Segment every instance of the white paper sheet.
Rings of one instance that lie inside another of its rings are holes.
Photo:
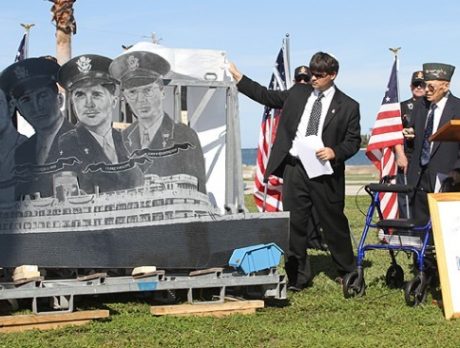
[[[322,161],[317,158],[316,153],[317,150],[324,147],[324,145],[321,138],[315,135],[311,135],[303,138],[299,138],[295,140],[293,144],[297,151],[299,157],[310,179],[323,175],[329,175],[333,173],[333,171],[329,161]]]

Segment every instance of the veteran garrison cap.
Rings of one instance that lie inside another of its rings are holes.
[[[420,82],[424,82],[424,75],[423,71],[420,70],[418,71],[413,72],[411,82],[411,84],[414,84]]]
[[[5,68],[0,77],[0,86],[6,95],[17,96],[23,93],[23,91],[42,87],[56,83],[57,79],[57,74],[60,67],[56,62],[43,58],[29,58],[17,62]]]
[[[77,86],[83,83],[98,84],[115,84],[119,83],[109,74],[109,67],[113,59],[104,56],[89,54],[85,54],[73,58],[64,64],[63,64],[58,73],[58,83],[67,90],[72,90],[77,84]]]
[[[455,69],[455,67],[451,65],[447,64],[439,63],[424,63],[423,66],[424,77],[425,81],[435,80],[439,80],[450,81]]]
[[[301,76],[306,76],[310,77],[311,75],[310,69],[306,65],[302,65],[298,67],[297,67],[294,72],[294,78],[296,79]]]
[[[110,66],[110,72],[112,76],[120,82],[122,88],[130,88],[145,85],[157,80],[169,72],[170,68],[169,62],[159,55],[152,52],[144,51],[134,51],[120,55],[115,58]]]

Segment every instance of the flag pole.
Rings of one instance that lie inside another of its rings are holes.
[[[289,35],[288,32],[283,40],[283,57],[285,72],[286,86],[279,86],[281,90],[282,88],[288,88],[290,79],[289,60]],[[272,129],[274,121],[274,115],[275,113],[273,109],[271,111],[270,118],[268,140],[268,144],[269,144],[267,152],[267,160],[269,157],[271,152],[272,140]],[[266,203],[268,192],[268,188],[269,182],[264,184],[264,188],[262,208],[262,212],[266,212]],[[276,74],[274,74],[274,83],[279,83],[278,79],[276,78]]]
[[[396,64],[396,73],[397,71],[396,77],[396,81],[398,96],[398,100],[400,103],[400,99],[399,78],[399,63],[398,54],[401,49],[401,47],[397,47],[399,48],[389,48],[389,50],[393,52],[395,58]],[[409,199],[407,192],[405,195],[406,210],[406,214],[407,218],[410,218]],[[408,186],[407,185],[407,176],[405,172],[404,175],[404,185]]]
[[[286,33],[284,42],[285,42],[284,58],[285,71],[286,81],[286,88],[289,89],[292,85],[291,73],[290,68],[290,48],[289,37],[289,33]]]
[[[20,25],[25,29],[26,39],[25,37],[24,54],[24,59],[28,58],[29,45],[29,41],[30,29],[36,24],[31,23],[29,24],[25,24],[21,23]]]

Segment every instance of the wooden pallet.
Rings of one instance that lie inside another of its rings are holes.
[[[220,303],[190,304],[170,305],[152,306],[150,310],[151,314],[158,316],[168,315],[177,316],[209,316],[220,317],[235,314],[250,314],[255,313],[257,308],[264,308],[264,300],[248,300],[246,301],[233,301]]]
[[[29,315],[0,316],[0,333],[18,332],[35,329],[44,330],[59,328],[71,325],[78,326],[83,325],[94,319],[100,319],[109,317],[109,310],[92,310],[90,311],[82,311],[67,313],[36,315],[37,314]]]

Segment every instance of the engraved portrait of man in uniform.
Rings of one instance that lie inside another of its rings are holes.
[[[56,83],[59,66],[55,61],[44,58],[30,58],[12,64],[3,71],[1,78],[4,91],[11,100],[13,105],[30,124],[34,128],[35,134],[18,146],[15,152],[15,162],[16,168],[21,167],[28,172],[23,172],[25,179],[16,183],[16,197],[19,198],[25,194],[39,193],[44,197],[53,195],[53,174],[47,171],[40,170],[44,165],[54,162],[58,156],[58,140],[61,135],[73,128],[61,112],[62,97],[59,93]]]
[[[134,51],[123,54],[114,59],[109,68],[111,75],[120,82],[123,97],[136,118],[136,121],[123,131],[123,137],[128,150],[132,157],[137,150],[144,149],[156,151],[160,154],[164,151],[162,155],[154,157],[152,161],[142,165],[142,169],[145,174],[155,174],[161,176],[165,176],[177,174],[187,174],[198,178],[198,191],[206,193],[206,177],[203,151],[196,132],[191,128],[181,123],[177,123],[168,115],[164,111],[163,103],[165,96],[165,88],[162,77],[170,71],[170,64],[163,58],[155,53],[144,51]]]
[[[59,82],[68,92],[72,107],[78,122],[73,130],[63,135],[59,141],[60,157],[65,158],[75,156],[81,163],[78,175],[81,188],[87,193],[95,192],[97,187],[102,192],[111,191],[139,186],[143,184],[143,174],[136,166],[120,169],[107,166],[125,163],[128,159],[128,152],[124,145],[120,131],[112,127],[113,114],[117,111],[118,102],[117,89],[118,82],[109,75],[108,68],[112,60],[106,57],[97,55],[83,55],[74,58],[65,63],[59,71],[58,78]]]
[[[11,104],[3,90],[0,87],[0,167],[0,203],[5,202],[12,201],[15,199],[14,188],[14,184],[8,181],[14,179],[14,170],[15,162],[14,157],[16,148],[25,141],[28,139],[18,132],[14,127],[12,121],[12,116],[14,108],[11,107]]]

